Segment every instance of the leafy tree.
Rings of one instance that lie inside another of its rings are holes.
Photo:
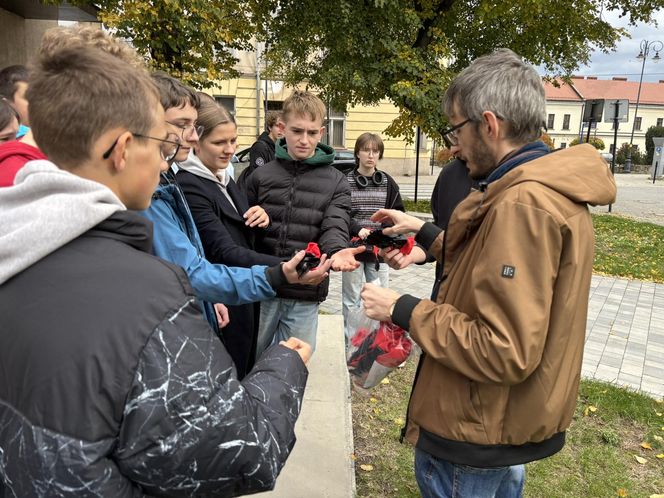
[[[595,137],[590,137],[589,141],[587,142],[589,143],[599,150],[604,150],[605,148],[605,144],[603,140],[599,138]],[[569,146],[579,145],[580,141],[577,137],[570,142]],[[584,143],[586,143],[585,138],[583,142]]]
[[[255,29],[251,6],[255,2],[243,0],[73,0],[68,3],[80,5],[93,4],[99,8],[99,18],[105,26],[113,30],[116,35],[129,41],[146,59],[152,68],[163,70],[198,88],[203,88],[215,80],[231,78],[239,75],[235,67],[238,61],[234,50],[253,50],[252,37]],[[58,4],[63,0],[41,0],[45,3]]]
[[[555,145],[553,141],[550,136],[546,133],[542,133],[541,137],[540,135],[540,140],[546,144],[549,148],[549,150],[553,150],[555,149]]]
[[[664,6],[664,0],[579,0],[574,2],[518,0],[507,2],[490,0],[246,0],[69,0],[75,4],[93,3],[99,7],[101,20],[120,36],[129,39],[154,65],[198,86],[219,78],[234,76],[235,49],[251,49],[253,41],[265,42],[269,77],[293,86],[305,81],[336,109],[344,109],[351,104],[376,104],[385,98],[400,108],[400,116],[385,130],[392,136],[403,135],[412,140],[416,124],[430,136],[436,136],[446,124],[440,105],[444,91],[453,77],[474,59],[499,47],[509,47],[533,64],[543,65],[550,74],[568,75],[588,60],[592,48],[609,52],[627,31],[612,27],[602,16],[606,9],[618,11],[632,23],[651,21],[655,12]],[[58,3],[62,0],[43,0],[50,3]]]
[[[654,143],[652,139],[654,137],[664,137],[664,126],[650,126],[646,132],[645,138],[646,142],[646,155],[645,164],[652,164],[654,153]]]
[[[645,154],[641,153],[636,145],[632,145],[632,154],[631,158],[632,164],[637,164],[639,165],[646,164],[646,158]],[[616,153],[616,163],[620,164],[624,164],[626,160],[629,149],[629,143],[623,143]]]

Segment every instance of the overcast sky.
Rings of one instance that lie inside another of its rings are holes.
[[[605,17],[613,26],[626,27],[631,34],[631,38],[623,38],[616,46],[616,51],[606,54],[596,51],[591,57],[590,64],[579,68],[575,73],[581,75],[594,75],[604,79],[609,79],[614,76],[625,76],[630,80],[639,81],[642,62],[636,58],[639,52],[639,47],[642,40],[654,41],[658,40],[664,43],[664,10],[660,10],[655,16],[659,26],[643,24],[628,28],[626,21],[613,12],[608,12]],[[653,62],[651,58],[656,54],[651,50],[645,65],[643,81],[655,82],[661,79],[664,80],[664,51],[660,52],[662,59],[658,62]]]

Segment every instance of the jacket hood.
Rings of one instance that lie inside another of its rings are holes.
[[[263,131],[258,138],[258,142],[259,141],[265,142],[268,146],[273,147],[275,146],[275,142],[272,139],[267,131]]]
[[[225,173],[223,182],[205,166],[203,164],[199,158],[191,151],[185,161],[178,163],[179,168],[189,172],[197,176],[214,182],[223,186],[227,186],[229,179],[229,175]]]
[[[326,166],[331,164],[334,159],[334,149],[327,145],[319,143],[316,147],[315,152],[313,156],[300,162],[314,166]],[[276,141],[276,158],[285,160],[296,161],[288,153],[287,146],[285,138],[282,138]]]
[[[592,205],[604,205],[615,202],[617,189],[614,179],[607,164],[594,147],[588,144],[583,144],[551,153],[523,164],[508,173],[503,177],[488,186],[489,196],[492,189],[500,189],[510,187],[526,181],[536,181],[552,189],[577,203],[586,203]]]
[[[94,227],[117,211],[127,209],[110,189],[99,183],[82,178],[60,169],[48,160],[30,161],[18,173],[13,187],[0,189],[0,211],[2,215],[0,226],[0,284],[29,267],[38,261]]]

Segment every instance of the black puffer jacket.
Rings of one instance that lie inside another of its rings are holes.
[[[171,496],[233,496],[271,489],[294,443],[294,424],[299,413],[307,372],[298,354],[280,345],[269,349],[241,384],[236,378],[231,359],[202,316],[184,270],[149,254],[151,225],[145,218],[129,211],[118,211],[99,225],[42,258],[0,286],[0,496],[102,496],[106,497]]]
[[[270,216],[271,224],[256,240],[256,251],[286,258],[291,257],[298,250],[304,249],[309,242],[316,242],[323,253],[329,256],[349,246],[349,231],[351,202],[349,185],[342,173],[330,166],[334,156],[333,148],[319,143],[314,156],[302,162],[291,159],[287,153],[285,139],[280,139],[277,143],[276,159],[255,171],[248,179],[247,190],[249,205],[261,205]],[[321,302],[326,298],[329,282],[327,278],[320,286],[282,286],[277,291],[277,297]]]

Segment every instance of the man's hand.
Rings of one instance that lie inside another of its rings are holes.
[[[355,259],[355,255],[365,252],[366,246],[359,246],[357,247],[353,247],[341,250],[334,254],[331,259],[331,264],[332,270],[345,272],[352,271],[359,267],[359,263]]]
[[[426,261],[426,253],[419,246],[414,245],[409,255],[402,254],[400,250],[396,248],[388,249],[380,249],[379,254],[390,267],[396,270],[401,270],[415,263],[422,263]]]
[[[363,240],[367,238],[371,232],[370,230],[366,228],[362,228],[358,233],[358,237]]]
[[[388,226],[382,229],[385,235],[404,234],[412,232],[418,233],[424,223],[425,222],[418,218],[408,215],[401,211],[392,209],[380,209],[371,216],[371,220],[375,222],[392,224],[392,226]]]
[[[265,210],[261,207],[256,205],[251,207],[245,212],[243,216],[246,220],[245,225],[252,227],[257,227],[264,228],[268,226],[270,222],[269,217]]]
[[[370,318],[375,320],[391,322],[390,309],[400,296],[400,294],[388,288],[384,288],[376,285],[367,283],[362,287],[361,296],[366,315]]]
[[[218,303],[213,305],[215,312],[219,328],[223,328],[230,323],[229,315],[227,307],[224,304]]]
[[[331,264],[331,260],[328,259],[326,253],[321,256],[319,265],[314,269],[308,271],[300,277],[297,272],[296,268],[298,264],[304,257],[306,253],[304,250],[301,250],[290,260],[282,265],[282,269],[287,280],[290,284],[318,285],[327,277]]]
[[[295,351],[301,356],[301,358],[306,366],[312,354],[311,346],[307,343],[295,337],[291,337],[286,341],[280,341],[279,344]]]

